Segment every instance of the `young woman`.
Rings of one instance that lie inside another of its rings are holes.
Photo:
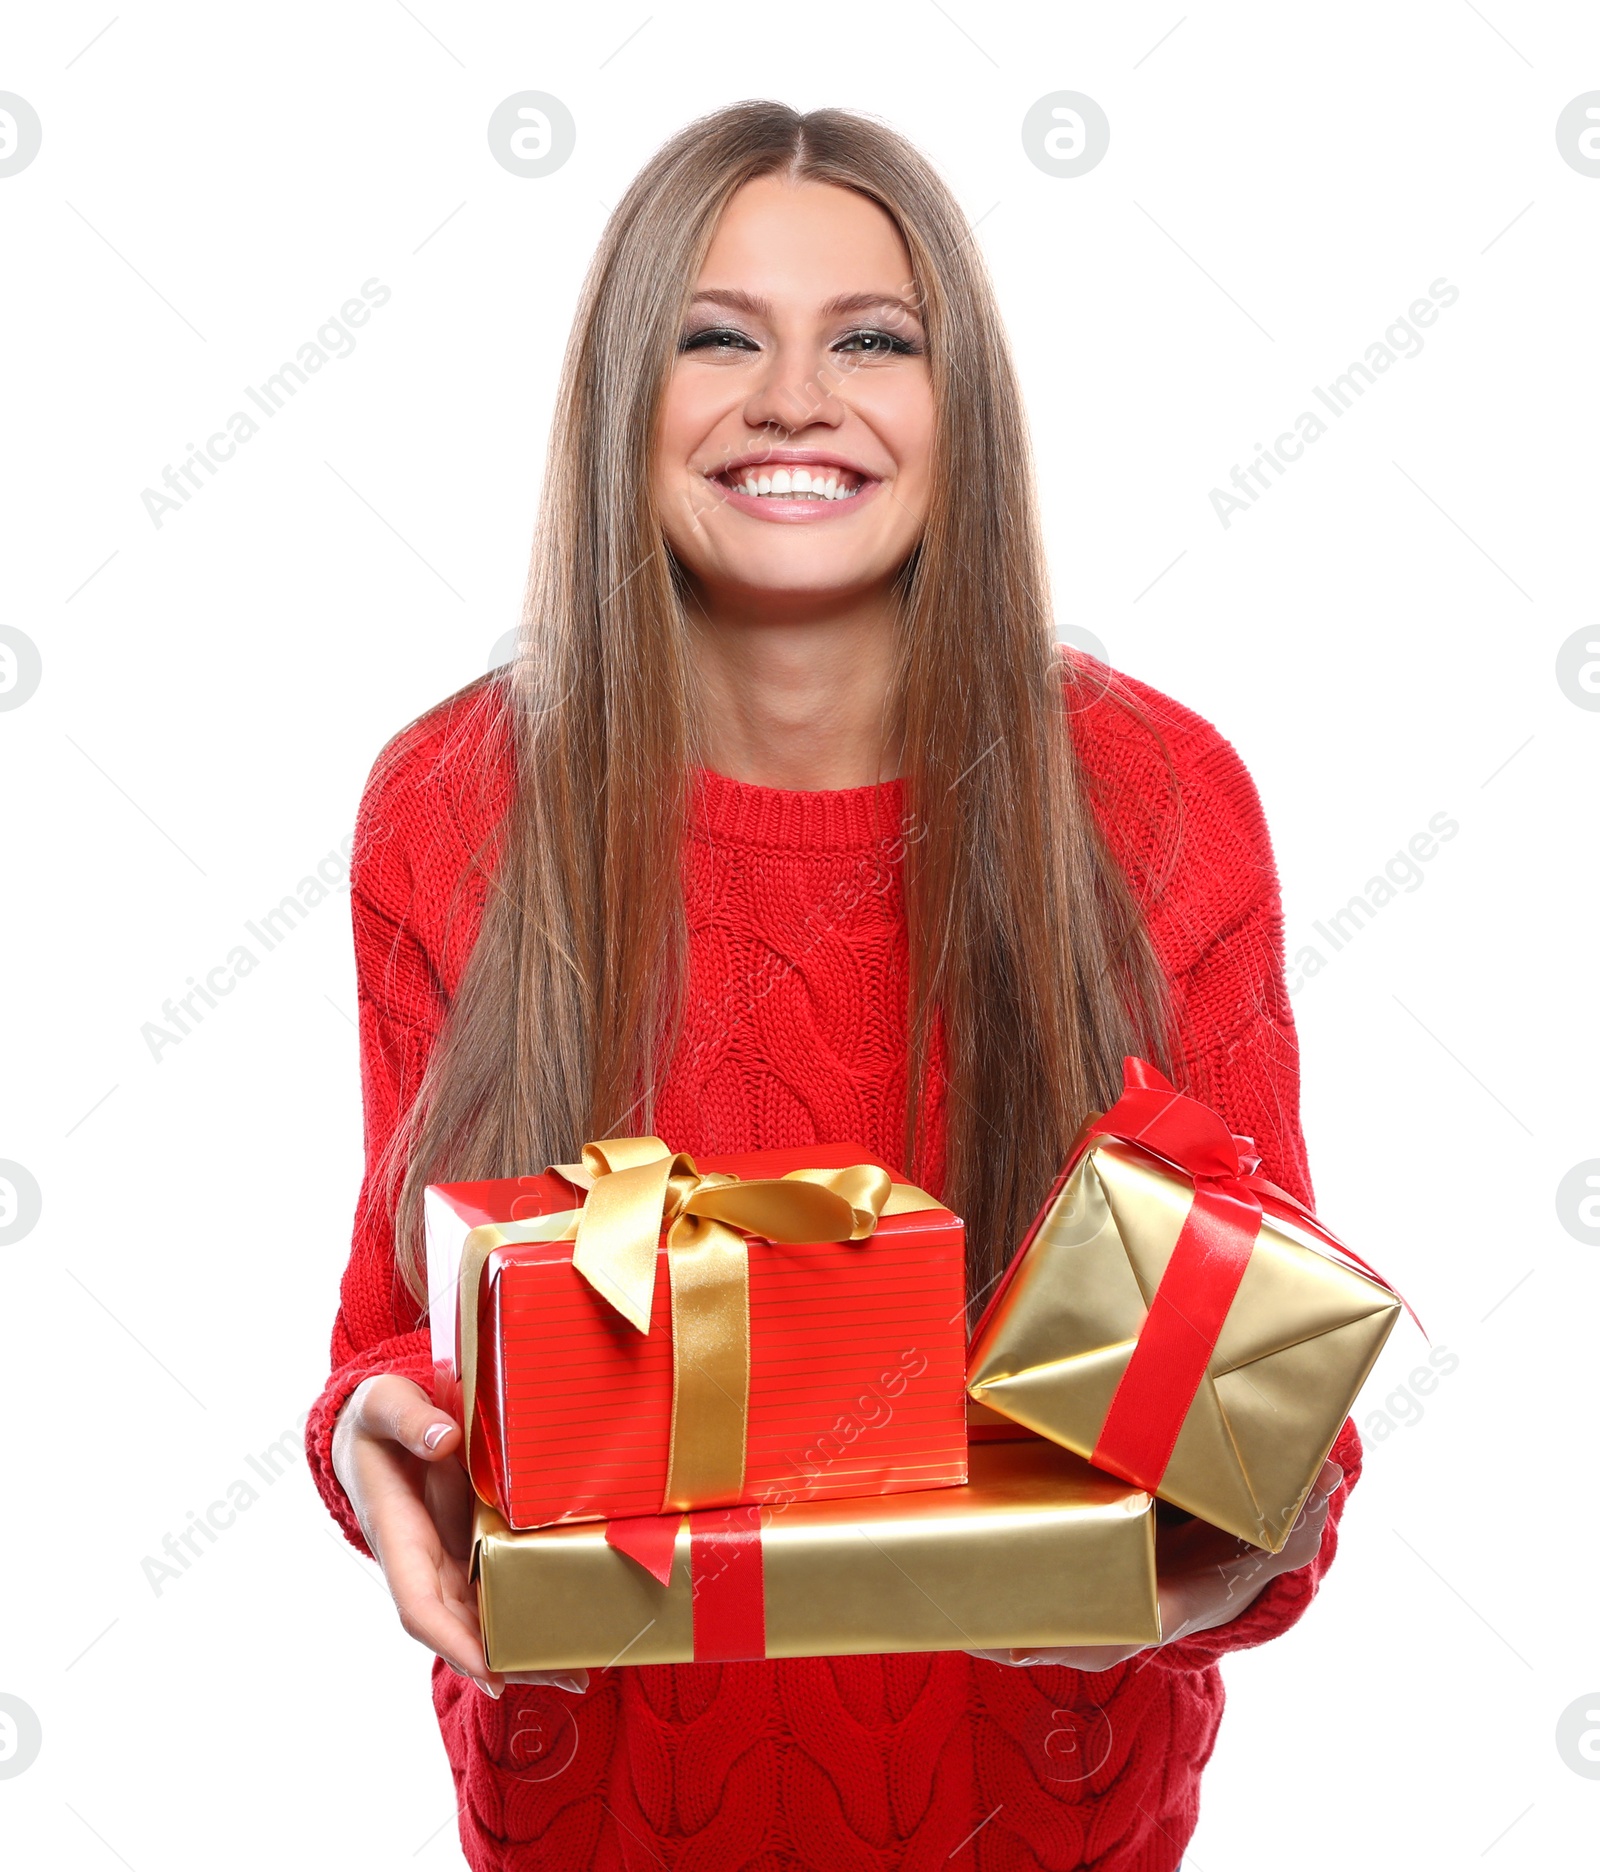
[[[1349,1423],[1284,1553],[1272,1558],[1189,1524],[1162,1554],[1163,1645],[1023,1655],[942,1654],[642,1667],[509,1681],[487,1672],[464,1564],[468,1504],[458,1427],[432,1401],[418,1219],[427,1181],[527,1172],[606,1134],[656,1134],[692,1154],[856,1140],[947,1200],[968,1222],[972,1318],[1050,1183],[1084,1112],[1115,1097],[1124,1053],[1144,1053],[1258,1142],[1265,1174],[1309,1201],[1275,867],[1254,786],[1230,745],[1203,720],[1152,690],[1054,648],[1020,393],[969,227],[924,158],[870,120],[761,102],[724,109],[681,132],[642,171],[607,227],[575,325],[556,419],[519,659],[422,716],[383,750],[362,801],[352,871],[368,1167],[333,1342],[333,1373],[307,1429],[318,1486],[350,1540],[381,1563],[405,1629],[434,1652],[433,1697],[459,1790],[462,1845],[474,1868],[1068,1868],[1168,1872],[1180,1862],[1223,1706],[1218,1657],[1280,1634],[1302,1614],[1335,1550],[1337,1511],[1361,1455]]]

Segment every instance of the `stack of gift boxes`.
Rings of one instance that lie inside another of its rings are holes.
[[[1158,1643],[1156,1500],[1273,1552],[1281,1547],[1403,1302],[1291,1197],[1259,1176],[1251,1144],[1141,1061],[1129,1060],[1123,1097],[1089,1123],[968,1342],[962,1220],[852,1144],[691,1160],[657,1139],[607,1139],[537,1176],[430,1187],[425,1202],[436,1395],[462,1421],[476,1500],[472,1558],[488,1664],[501,1671],[859,1653]]]

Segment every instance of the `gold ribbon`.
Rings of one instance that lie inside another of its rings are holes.
[[[642,1334],[650,1330],[657,1252],[666,1229],[673,1352],[673,1402],[664,1512],[735,1504],[743,1495],[750,1368],[747,1234],[790,1243],[863,1240],[873,1233],[881,1216],[942,1207],[932,1196],[873,1165],[798,1169],[778,1178],[745,1181],[731,1175],[698,1172],[690,1155],[673,1152],[657,1137],[587,1142],[580,1164],[548,1167],[587,1195],[582,1206],[521,1223],[485,1224],[467,1235],[459,1274],[458,1315],[465,1461],[471,1474],[471,1423],[476,1384],[479,1284],[484,1264],[495,1248],[516,1243],[573,1239],[572,1267]]]

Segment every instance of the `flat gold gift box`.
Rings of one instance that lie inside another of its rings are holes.
[[[967,1485],[841,1501],[801,1501],[760,1512],[759,1569],[764,1610],[764,1657],[787,1657],[1160,1642],[1153,1498],[1044,1440],[975,1444]],[[472,1560],[488,1666],[508,1671],[694,1661],[696,1657],[696,1608],[691,1558],[698,1515],[684,1517],[676,1532],[668,1585],[607,1542],[605,1524],[572,1524],[514,1533],[494,1509],[477,1503]]]
[[[1268,1209],[1218,1339],[1156,1491],[1161,1498],[1268,1551],[1279,1551],[1403,1305],[1396,1293],[1332,1256],[1312,1230]],[[1126,1140],[1103,1136],[1089,1145],[1051,1199],[974,1341],[969,1368],[968,1397],[1086,1457],[1090,1456],[1193,1201],[1194,1183],[1162,1158]]]

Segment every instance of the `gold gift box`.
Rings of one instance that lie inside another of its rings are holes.
[[[1269,1210],[1166,1468],[1154,1487],[1161,1498],[1272,1553],[1282,1545],[1404,1303],[1393,1291],[1331,1256],[1312,1230]],[[1091,1454],[1193,1201],[1193,1182],[1166,1160],[1126,1140],[1102,1136],[1088,1145],[1046,1209],[975,1338],[969,1365],[969,1397],[1087,1457]]]
[[[841,1501],[801,1501],[760,1510],[760,1566],[764,1588],[765,1657],[786,1657],[1159,1642],[1153,1498],[1046,1441],[1030,1439],[973,1446],[967,1485]],[[472,1561],[489,1668],[508,1671],[694,1661],[696,1654],[691,1552],[697,1515],[684,1516],[676,1534],[668,1585],[607,1542],[604,1523],[572,1524],[514,1533],[494,1509],[476,1504]]]

